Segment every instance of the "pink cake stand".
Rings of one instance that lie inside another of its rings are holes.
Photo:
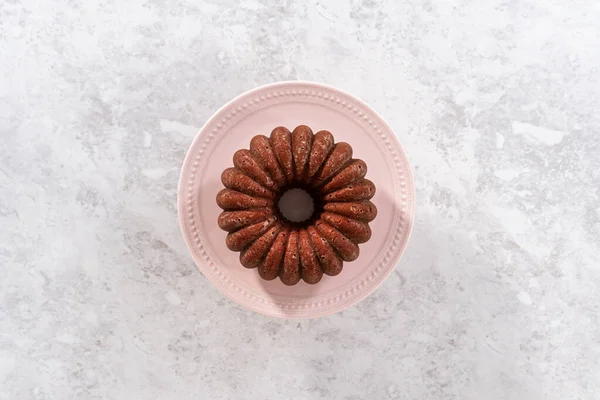
[[[178,188],[178,212],[183,235],[196,264],[205,277],[228,297],[243,306],[260,313],[281,318],[314,318],[338,312],[362,300],[376,289],[390,274],[401,257],[411,234],[414,218],[415,189],[409,165],[403,149],[390,128],[378,114],[366,104],[349,94],[325,85],[309,82],[291,81],[265,85],[242,94],[225,105],[212,116],[199,132],[189,149],[183,165]],[[345,263],[341,274],[335,277],[325,276],[316,286],[301,282],[291,287],[283,285],[278,279],[268,282],[261,279],[256,270],[250,270],[239,265],[239,254],[228,250],[225,244],[225,234],[217,225],[217,217],[221,211],[215,201],[217,192],[223,187],[220,181],[221,171],[233,165],[232,156],[239,148],[248,148],[251,138],[257,134],[269,135],[273,128],[282,125],[291,129],[301,124],[309,125],[315,133],[323,128],[332,132],[336,140],[348,142],[354,148],[354,157],[364,160],[368,166],[367,178],[375,183],[377,191],[373,200],[379,211],[377,218],[370,224],[373,232],[371,240],[360,246],[360,257],[352,263]]]

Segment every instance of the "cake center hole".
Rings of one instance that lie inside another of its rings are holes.
[[[283,217],[292,222],[296,223],[305,221],[311,218],[315,209],[314,201],[310,194],[305,190],[298,188],[293,188],[283,193],[278,203],[278,207],[280,212]]]

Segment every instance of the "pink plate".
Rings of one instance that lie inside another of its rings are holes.
[[[355,97],[331,87],[316,83],[293,81],[266,85],[242,94],[218,110],[202,128],[190,147],[184,162],[178,187],[178,209],[181,228],[188,247],[199,269],[217,288],[234,301],[250,309],[267,315],[284,318],[313,318],[338,312],[362,300],[376,289],[394,269],[406,246],[413,226],[415,190],[409,165],[404,152],[391,129],[375,111]],[[377,191],[373,200],[379,211],[377,218],[370,224],[373,232],[371,240],[360,246],[360,256],[355,262],[345,264],[341,274],[335,277],[325,276],[316,286],[301,282],[292,287],[285,286],[278,279],[268,282],[261,279],[256,270],[249,270],[239,265],[239,254],[229,251],[225,244],[225,234],[217,225],[217,217],[221,211],[215,201],[217,192],[223,187],[220,181],[221,171],[233,165],[232,156],[239,148],[248,148],[251,138],[257,134],[269,135],[274,127],[282,125],[291,129],[305,123],[315,132],[322,129],[330,130],[337,141],[347,141],[353,148],[355,157],[364,160],[368,166],[367,177],[375,183]]]

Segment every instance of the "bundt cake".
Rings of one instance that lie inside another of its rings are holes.
[[[344,261],[348,262],[356,260],[359,255],[358,244],[367,242],[371,236],[371,231],[368,223],[376,217],[377,209],[370,199],[375,195],[375,185],[365,177],[368,166],[361,160],[352,158],[352,147],[344,142],[335,143],[333,135],[325,129],[314,134],[308,126],[300,125],[291,132],[284,127],[276,127],[269,137],[258,135],[252,138],[249,150],[238,150],[233,157],[234,166],[223,171],[221,179],[225,188],[217,194],[217,204],[224,210],[218,217],[218,226],[227,232],[226,245],[231,250],[240,252],[240,263],[247,268],[258,268],[259,276],[268,281],[278,277],[285,285],[294,285],[301,279],[310,284],[318,283],[324,274],[334,276],[342,271]],[[282,212],[282,197],[294,189],[301,189],[310,195],[313,203],[311,216],[299,221]]]

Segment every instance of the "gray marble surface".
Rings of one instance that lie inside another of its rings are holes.
[[[0,399],[600,399],[600,69],[600,3],[596,0],[297,1],[235,0],[2,0],[0,10]],[[224,297],[201,276],[184,246],[176,218],[176,186],[183,155],[198,129],[223,102],[256,85],[287,79],[317,80],[344,89],[366,100],[388,120],[405,147],[416,174],[418,215],[412,240],[396,271],[371,298],[342,313],[318,320],[296,322],[276,320],[248,312]]]

